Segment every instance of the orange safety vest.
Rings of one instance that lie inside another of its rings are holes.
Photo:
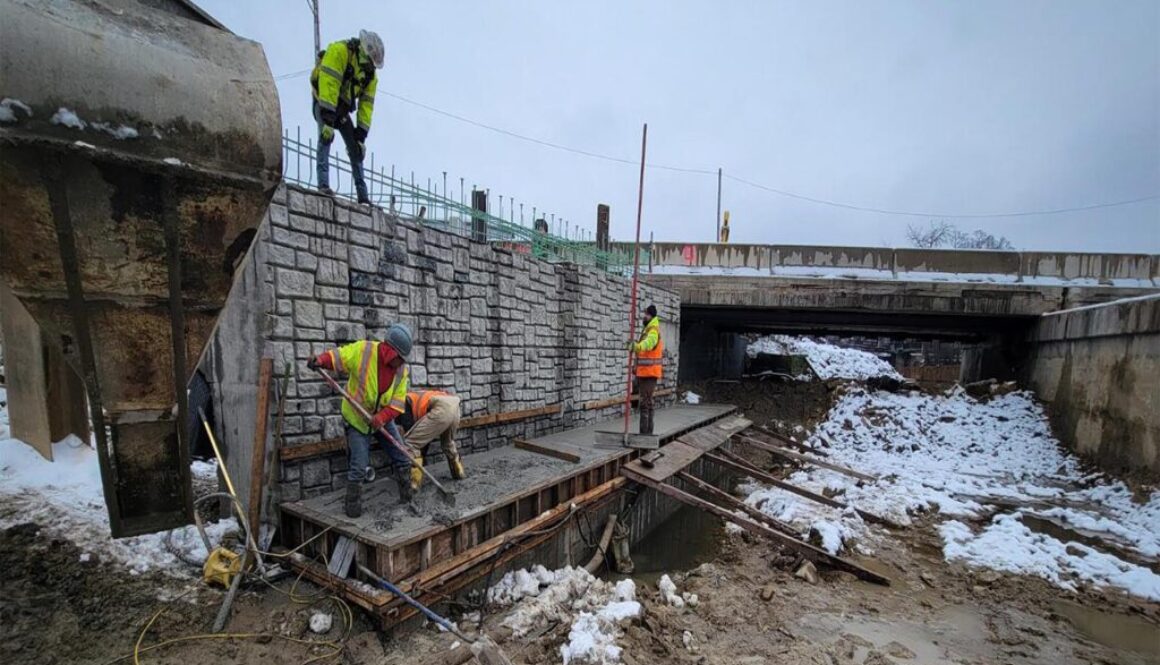
[[[431,398],[441,396],[445,396],[449,394],[443,391],[435,390],[419,390],[408,393],[408,399],[411,404],[412,416],[415,421],[417,421],[424,417],[429,411]]]
[[[636,376],[640,378],[652,378],[661,379],[663,374],[663,357],[664,345],[660,335],[659,317],[653,317],[645,326],[641,337],[636,346]]]

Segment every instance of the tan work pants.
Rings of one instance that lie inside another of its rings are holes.
[[[431,398],[428,411],[406,434],[407,442],[416,449],[424,452],[431,441],[438,437],[443,452],[449,459],[458,455],[455,440],[460,420],[460,398],[452,395],[436,396]]]

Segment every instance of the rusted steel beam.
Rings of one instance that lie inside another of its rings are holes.
[[[625,469],[623,472],[629,479],[651,488],[678,501],[706,511],[731,522],[752,533],[772,539],[816,562],[825,564],[836,569],[851,573],[863,580],[889,586],[889,579],[846,559],[831,554],[824,550],[748,518],[740,516],[713,503],[690,494],[665,483],[658,483]]]
[[[763,442],[754,438],[740,434],[735,434],[734,438],[758,449],[783,458],[808,464],[827,469],[861,480],[873,482],[879,479],[875,476],[863,473],[846,467],[822,460],[817,459],[791,450]]]

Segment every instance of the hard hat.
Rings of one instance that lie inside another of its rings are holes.
[[[375,31],[361,30],[359,36],[359,40],[362,48],[374,65],[376,69],[382,68],[385,62],[385,48],[382,39]]]
[[[409,356],[412,348],[412,338],[410,330],[404,324],[395,323],[387,328],[385,340],[399,355],[405,359]]]

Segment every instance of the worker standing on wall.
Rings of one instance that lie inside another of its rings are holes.
[[[333,42],[319,54],[317,63],[310,77],[314,99],[313,110],[315,118],[320,124],[320,134],[316,162],[318,187],[324,193],[334,195],[329,186],[329,152],[336,130],[340,133],[346,146],[359,203],[369,204],[370,200],[364,175],[363,162],[366,153],[365,142],[370,129],[377,83],[377,70],[383,67],[385,60],[385,48],[381,39],[374,31],[361,30],[358,38]],[[356,110],[356,124],[352,125],[350,114]]]
[[[408,327],[395,323],[387,329],[385,340],[381,342],[369,340],[351,343],[325,352],[306,363],[311,369],[322,368],[349,375],[346,391],[374,417],[369,424],[344,397],[341,410],[347,424],[346,433],[349,461],[344,511],[349,518],[361,516],[361,487],[366,478],[371,440],[376,438],[389,455],[401,498],[406,502],[412,498],[411,486],[418,486],[422,475],[419,456],[409,447],[393,421],[404,413],[410,370],[405,364],[412,347],[412,338]],[[385,440],[378,430],[384,426],[396,442],[407,449],[407,455]]]
[[[422,461],[426,464],[430,444],[435,438],[439,438],[441,448],[447,461],[452,477],[459,481],[466,477],[464,466],[455,444],[455,438],[460,420],[460,397],[439,390],[415,390],[407,393],[406,412],[398,418],[399,425],[405,429],[408,443],[412,448],[421,451]],[[412,492],[417,492],[423,477],[412,477]]]
[[[636,373],[639,396],[639,434],[654,434],[654,395],[657,385],[663,374],[663,355],[664,347],[660,332],[660,324],[655,305],[650,305],[646,308],[644,318],[646,322],[639,340],[629,342],[629,347],[636,355]]]

